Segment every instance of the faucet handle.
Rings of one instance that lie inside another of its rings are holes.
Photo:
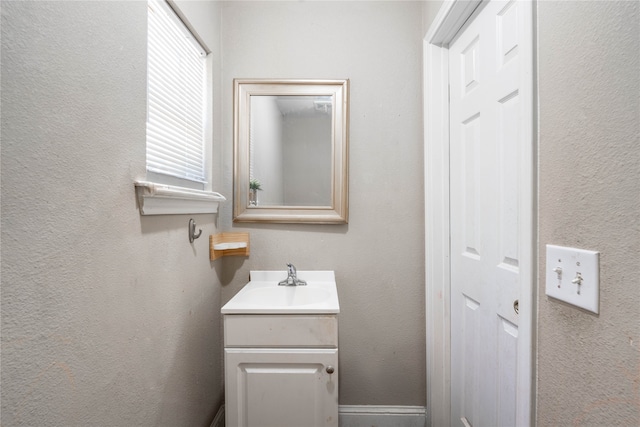
[[[288,275],[291,276],[296,276],[297,271],[295,267],[292,263],[288,263],[287,265],[288,269]]]

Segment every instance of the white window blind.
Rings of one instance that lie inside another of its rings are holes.
[[[146,154],[148,171],[172,176],[197,182],[206,182],[206,174],[204,156],[205,113],[206,109],[206,52],[165,0],[148,0],[148,76],[147,145]]]

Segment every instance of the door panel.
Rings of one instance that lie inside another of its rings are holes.
[[[453,425],[489,426],[512,426],[517,424],[518,346],[530,346],[527,339],[520,339],[519,320],[513,303],[520,298],[521,289],[529,289],[528,277],[521,277],[522,248],[532,246],[530,234],[521,232],[531,228],[530,213],[523,215],[523,208],[531,205],[522,202],[522,198],[532,197],[531,181],[523,164],[531,147],[531,136],[525,133],[523,123],[530,120],[530,105],[523,103],[522,94],[529,93],[523,73],[527,63],[522,54],[522,44],[531,28],[522,24],[530,13],[525,2],[491,1],[478,11],[452,43],[449,50],[450,112],[451,340],[451,405]]]
[[[338,427],[338,349],[328,349],[312,348],[307,349],[225,348],[226,384],[226,424],[240,427],[325,426]],[[327,367],[334,367],[330,374]]]

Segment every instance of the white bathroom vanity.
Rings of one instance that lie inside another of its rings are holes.
[[[303,286],[278,286],[278,282],[288,276],[286,271],[252,271],[250,282],[221,309],[224,316],[226,425],[242,427],[271,427],[294,426],[303,427],[338,426],[338,320],[339,306],[334,271],[299,271],[298,278],[308,283]]]

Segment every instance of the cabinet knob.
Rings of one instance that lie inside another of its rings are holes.
[[[332,366],[327,366],[326,368],[326,372],[329,374],[333,374],[334,372],[334,367]]]

